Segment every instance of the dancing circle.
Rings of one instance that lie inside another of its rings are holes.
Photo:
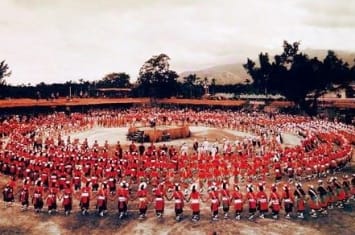
[[[244,218],[251,220],[268,218],[279,219],[281,210],[286,219],[327,216],[330,209],[349,207],[355,196],[355,175],[348,176],[345,171],[351,164],[355,139],[355,127],[341,123],[294,115],[233,111],[148,108],[132,108],[116,110],[93,110],[86,113],[54,113],[49,115],[27,116],[16,115],[3,118],[0,127],[0,170],[3,177],[8,177],[8,182],[3,189],[5,207],[20,205],[23,212],[33,207],[36,214],[45,211],[50,215],[62,213],[68,216],[77,209],[84,216],[93,213],[101,217],[112,211],[118,211],[118,219],[133,218],[145,219],[152,209],[159,220],[163,219],[167,207],[174,207],[176,222],[182,221],[187,210],[191,215],[191,221],[196,222],[200,221],[202,209],[210,207],[212,221],[218,221],[221,211],[224,219],[233,218],[237,220]],[[173,135],[183,138],[178,142],[164,136],[166,132],[150,137],[150,143],[144,143],[144,137],[135,139],[118,136],[111,145],[108,140],[101,144],[102,139],[91,142],[86,139],[73,138],[76,134],[97,128],[124,128],[130,131],[152,127],[152,120],[156,126],[178,127],[203,127],[212,130],[208,135],[198,135],[183,128]],[[226,133],[224,138],[219,138],[221,133]]]

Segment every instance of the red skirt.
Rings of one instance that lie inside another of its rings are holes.
[[[310,200],[309,205],[311,209],[316,210],[320,209],[320,206],[318,201],[314,200]]]
[[[259,203],[260,209],[261,210],[263,211],[268,210],[268,203],[266,199],[262,199],[262,201],[261,199]]]
[[[217,202],[212,202],[211,205],[211,211],[218,211],[219,204],[218,200]]]
[[[146,199],[144,198],[139,198],[139,209],[143,209],[147,208],[147,206],[148,204]]]
[[[278,212],[280,211],[280,204],[278,203],[272,203],[272,207],[271,207],[273,211]]]
[[[191,203],[191,210],[194,212],[199,212],[200,210],[200,203]]]
[[[340,190],[337,198],[339,201],[342,201],[346,199],[346,194],[344,190]]]
[[[298,199],[297,202],[297,210],[298,212],[302,212],[305,211],[305,204],[303,199]]]
[[[243,203],[241,199],[235,199],[234,202],[234,207],[235,211],[238,211],[236,212],[241,211],[243,210]]]
[[[163,198],[156,198],[155,201],[155,209],[158,210],[164,210],[164,203],[165,205]]]

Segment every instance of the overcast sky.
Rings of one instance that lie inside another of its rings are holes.
[[[179,73],[188,70],[196,70],[220,64],[245,61],[247,57],[255,57],[259,51],[280,52],[283,40],[294,41],[301,41],[301,49],[311,48],[355,51],[355,1],[350,0],[200,0],[85,0],[0,0],[0,61],[5,59],[12,70],[12,76],[6,80],[13,84],[29,84],[63,82],[71,80],[76,81],[81,78],[85,80],[97,80],[111,72],[127,72],[134,81],[142,64],[153,55],[165,53],[171,57],[171,68]]]

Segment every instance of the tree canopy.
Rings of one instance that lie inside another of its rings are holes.
[[[152,57],[144,63],[140,69],[139,74],[137,81],[138,85],[137,89],[140,96],[147,96],[155,98],[165,98],[177,95],[178,86],[177,80],[178,76],[177,73],[169,68],[169,62],[170,58],[165,54],[160,54]]]
[[[181,94],[183,98],[200,98],[203,94],[203,82],[200,78],[195,75],[197,74],[190,74],[186,76],[185,76],[180,84],[180,94]]]
[[[9,67],[7,63],[6,63],[4,59],[1,63],[0,61],[0,85],[4,85],[5,83],[5,77],[7,77],[11,75],[11,71],[9,71]]]
[[[339,88],[348,86],[354,79],[352,71],[347,64],[337,57],[333,51],[329,51],[326,57],[321,62],[317,57],[311,58],[306,54],[299,51],[300,42],[295,42],[291,44],[284,40],[282,53],[274,56],[274,59],[271,63],[268,53],[259,53],[259,67],[255,62],[248,58],[246,63],[243,65],[246,70],[254,80],[253,85],[258,92],[263,93],[278,93],[284,96],[288,99],[295,102],[300,108],[311,114],[316,110],[316,99],[325,93]]]
[[[130,81],[130,77],[128,74],[124,73],[111,73],[109,74],[108,74],[103,78],[97,82],[96,81],[96,86],[100,88],[128,88],[131,86]]]

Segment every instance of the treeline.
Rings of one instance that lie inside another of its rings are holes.
[[[70,81],[63,83],[59,83],[47,84],[43,82],[36,85],[25,84],[16,86],[8,85],[4,81],[0,86],[0,98],[21,98],[44,99],[51,99],[61,97],[102,97],[104,93],[100,92],[100,88],[129,88],[132,90],[125,96],[134,97],[151,97],[164,98],[168,97],[189,98],[201,98],[207,91],[211,94],[220,93],[232,93],[236,94],[245,93],[255,93],[257,90],[250,84],[238,84],[218,85],[213,78],[210,83],[207,78],[199,78],[194,73],[180,79],[175,71],[169,70],[168,56],[163,53],[158,56],[154,56],[145,63],[141,68],[139,77],[136,83],[131,83],[129,74],[123,73],[112,73],[108,74],[101,79],[96,81],[86,81],[82,79],[78,81]]]
[[[289,100],[293,101],[303,110],[311,114],[317,110],[317,98],[328,92],[343,89],[352,90],[351,86],[355,79],[355,65],[350,66],[348,63],[337,57],[334,51],[329,51],[323,60],[313,57],[313,58],[299,50],[300,42],[295,42],[291,44],[284,40],[283,46],[283,50],[281,54],[276,55],[271,59],[267,53],[260,53],[258,59],[257,63],[248,58],[244,67],[253,79],[253,86],[258,89],[258,93],[277,93],[283,95]]]
[[[200,78],[193,74],[180,78],[176,72],[170,69],[170,58],[164,54],[153,56],[142,65],[139,71],[139,75],[135,83],[130,83],[130,76],[125,73],[111,73],[96,81],[86,81],[82,79],[75,82],[71,81],[61,84],[47,84],[43,83],[33,86],[29,85],[13,86],[5,84],[5,78],[12,74],[4,60],[0,64],[0,98],[45,98],[68,97],[96,97],[101,95],[100,88],[131,88],[127,95],[133,97],[146,97],[165,98],[169,97],[190,98],[199,98],[206,94],[225,93],[244,94],[279,94],[296,103],[300,108],[310,113],[316,108],[317,98],[327,92],[346,88],[349,96],[353,96],[352,86],[355,81],[355,64],[351,65],[339,58],[333,51],[329,51],[323,60],[307,55],[299,50],[299,42],[289,43],[284,40],[282,52],[271,58],[268,53],[260,53],[256,62],[248,58],[243,66],[252,79],[245,84],[217,85],[215,79]]]
[[[84,81],[86,82],[59,83],[49,84],[41,83],[37,85],[19,85],[17,86],[5,85],[0,88],[0,99],[13,98],[49,99],[53,97],[70,97],[70,91],[72,97],[101,97],[103,93],[98,91],[99,88],[116,88],[112,86],[101,86],[94,82]],[[203,84],[191,84],[184,82],[178,82],[173,95],[167,97],[188,98],[201,98],[205,92]],[[244,94],[254,94],[258,91],[250,84],[229,84],[227,85],[209,85],[209,94],[223,93]],[[131,92],[126,95],[129,97],[140,97],[149,96],[141,87],[134,84],[129,84],[126,88],[132,88]],[[200,81],[205,80],[201,78]]]

